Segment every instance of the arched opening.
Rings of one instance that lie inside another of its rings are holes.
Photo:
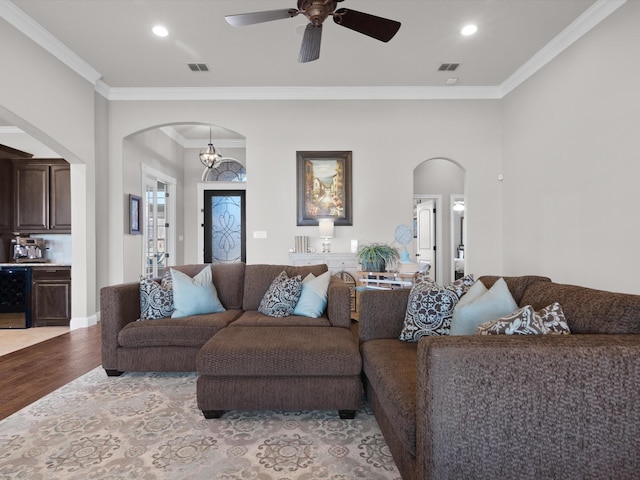
[[[450,159],[438,157],[426,160],[417,166],[414,170],[414,245],[417,261],[420,269],[428,268],[431,278],[442,284],[447,284],[465,274],[466,214],[466,170],[456,162]]]
[[[233,184],[235,188],[240,184],[244,185],[246,170],[245,137],[238,133],[217,125],[198,122],[180,122],[152,126],[129,135],[123,140],[123,185],[125,196],[132,194],[139,195],[144,201],[143,231],[141,235],[125,235],[124,246],[124,260],[125,278],[137,278],[142,264],[143,274],[154,275],[159,272],[146,266],[158,259],[166,261],[160,267],[178,264],[202,262],[205,227],[203,199],[205,190],[214,190],[223,185]],[[206,149],[211,142],[223,157],[223,163],[209,169],[202,164],[199,157],[200,152]],[[125,212],[125,218],[129,219],[129,212]],[[171,253],[172,245],[175,253]]]

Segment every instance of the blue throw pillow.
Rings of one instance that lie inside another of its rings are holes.
[[[327,304],[327,293],[331,277],[328,271],[316,277],[311,272],[306,276],[302,282],[302,289],[300,297],[294,309],[293,314],[303,316],[314,318],[320,317],[323,313]]]
[[[173,285],[173,297],[175,310],[171,316],[175,318],[201,314],[216,313],[225,311],[225,309],[219,300],[215,286],[213,284],[210,266],[206,266],[202,271],[192,278],[185,274],[177,270],[171,269],[171,273]]]

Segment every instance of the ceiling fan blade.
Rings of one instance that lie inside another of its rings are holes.
[[[230,25],[237,27],[250,25],[260,23],[276,20],[289,18],[297,16],[299,12],[297,9],[286,9],[282,10],[275,10],[249,13],[224,16],[226,20]]]
[[[309,23],[306,27],[300,52],[299,57],[299,62],[304,63],[319,59],[322,33],[322,25],[316,25]]]
[[[348,9],[342,8],[335,11],[333,16],[334,22],[342,26],[353,30],[384,42],[390,41],[400,28],[401,23],[396,21],[361,12]]]

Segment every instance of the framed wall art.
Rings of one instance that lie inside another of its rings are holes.
[[[352,151],[297,151],[297,226],[318,226],[320,217],[333,219],[335,225],[352,225],[352,172],[351,168],[352,156]]]
[[[141,197],[133,194],[129,194],[129,233],[133,235],[137,235],[142,234],[141,226],[142,224],[142,210]]]

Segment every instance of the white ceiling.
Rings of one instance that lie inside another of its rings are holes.
[[[345,0],[340,6],[400,21],[402,25],[397,35],[387,44],[340,26],[328,19],[324,25],[320,60],[304,64],[298,63],[297,58],[306,19],[302,14],[294,18],[237,28],[226,23],[224,15],[296,7],[295,0],[0,0],[0,16],[40,44],[96,85],[96,89],[108,98],[143,98],[151,92],[158,96],[189,94],[188,99],[211,98],[211,91],[233,91],[244,99],[274,91],[285,97],[292,92],[303,98],[320,89],[341,91],[342,98],[368,90],[373,96],[404,89],[406,98],[456,98],[456,91],[465,98],[500,98],[622,4],[624,0]],[[208,136],[208,129],[182,129],[178,132],[186,139]],[[168,27],[169,37],[159,38],[151,34],[151,27],[158,23]],[[467,23],[478,24],[478,33],[464,38],[459,31]],[[437,72],[440,63],[461,63],[456,72]],[[207,63],[210,72],[191,72],[187,63]],[[445,86],[449,77],[459,78],[455,86]]]
[[[13,4],[98,72],[109,87],[134,87],[379,86],[443,86],[450,75],[459,78],[458,86],[499,86],[567,27],[596,3],[592,0],[346,0],[338,5],[402,22],[401,31],[387,44],[337,25],[329,18],[324,27],[320,60],[304,64],[297,63],[303,28],[307,21],[304,16],[237,28],[226,23],[224,15],[295,7],[297,0],[13,0]],[[152,35],[151,27],[158,23],[165,25],[171,34],[163,39]],[[471,37],[460,36],[460,28],[467,23],[478,24],[478,33]],[[443,62],[462,63],[455,74],[436,71]],[[191,72],[187,66],[189,62],[206,63],[211,72]]]

